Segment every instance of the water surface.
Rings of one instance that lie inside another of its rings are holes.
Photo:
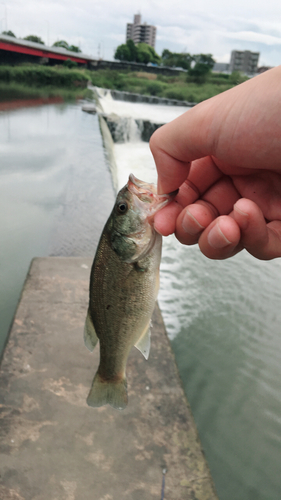
[[[195,419],[220,500],[279,500],[281,488],[281,288],[281,261],[259,262],[244,252],[227,261],[219,262],[209,260],[202,255],[196,246],[191,248],[180,245],[173,236],[164,239],[159,301],[182,379]],[[0,308],[2,343],[14,310],[31,259],[37,255],[93,255],[94,247],[114,200],[110,176],[105,159],[97,118],[81,112],[80,106],[47,106],[41,108],[16,111],[0,115],[0,151],[1,155],[0,176],[1,229],[0,250]],[[119,187],[125,183],[130,172],[149,182],[157,179],[148,144],[140,142],[136,135],[131,143],[114,145]],[[158,106],[126,103],[126,115],[131,114],[136,118],[155,118],[160,111]],[[181,109],[169,109],[170,118],[163,114],[163,121],[175,116]],[[118,113],[118,109],[123,103],[118,102],[113,109]]]
[[[92,255],[103,224],[112,206],[114,199],[110,174],[106,164],[97,117],[81,112],[81,105],[51,105],[5,112],[0,114],[0,246],[0,353],[8,330],[31,259],[36,256],[57,255]]]

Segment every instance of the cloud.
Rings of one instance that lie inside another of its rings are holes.
[[[46,43],[48,38],[51,44],[60,39],[64,39],[71,44],[80,45],[83,52],[96,56],[100,44],[102,48],[102,56],[107,59],[113,59],[114,50],[118,45],[125,42],[126,23],[133,21],[133,15],[141,10],[142,20],[157,26],[156,49],[160,54],[165,47],[173,51],[186,51],[193,54],[203,52],[212,53],[218,60],[225,61],[227,52],[230,55],[232,49],[241,49],[258,50],[262,52],[263,59],[268,60],[268,64],[276,65],[281,63],[280,43],[281,35],[281,0],[273,0],[269,3],[259,2],[255,0],[237,0],[233,2],[198,0],[191,5],[184,0],[178,0],[177,4],[160,0],[143,0],[141,4],[135,0],[78,0],[24,0],[7,0],[0,3],[0,19],[5,18],[5,5],[7,12],[8,26],[19,38],[31,34],[39,35]]]
[[[280,45],[281,43],[281,37],[272,36],[266,34],[248,31],[241,31],[243,32],[223,33],[223,37],[230,38],[236,40],[240,40],[248,42],[256,42],[260,44],[271,45]]]

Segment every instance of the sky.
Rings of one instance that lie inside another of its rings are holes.
[[[281,64],[281,0],[237,0],[230,2],[226,0],[198,0],[191,2],[180,0],[176,2],[159,0],[82,0],[0,0],[0,31],[11,30],[19,39],[31,34],[40,36],[45,43],[50,45],[59,40],[65,40],[71,45],[78,45],[83,53],[108,60],[113,60],[116,47],[125,42],[126,24],[133,21],[134,14],[141,13],[142,22],[156,26],[157,30],[155,50],[160,56],[164,48],[174,52],[187,52],[191,54],[210,53],[217,62],[229,62],[232,49],[260,51],[259,66],[276,66]]]

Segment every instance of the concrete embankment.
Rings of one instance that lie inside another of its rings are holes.
[[[14,320],[1,365],[0,498],[4,500],[148,500],[161,499],[162,469],[166,469],[165,499],[174,500],[194,499],[201,500],[216,500],[216,496],[191,413],[181,386],[173,356],[160,313],[156,307],[153,317],[152,346],[150,358],[147,362],[136,349],[132,349],[127,368],[129,404],[122,413],[109,407],[93,409],[86,406],[86,399],[99,359],[98,347],[92,354],[83,345],[83,325],[87,307],[89,274],[92,260],[84,258],[51,258],[33,259]]]

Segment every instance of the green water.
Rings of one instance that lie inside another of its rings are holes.
[[[279,500],[281,490],[281,325],[281,260],[260,263],[244,251],[232,259],[222,262],[210,261],[201,254],[197,247],[185,248],[172,239],[164,244],[162,282],[159,300],[186,394],[190,403],[220,500]]]

